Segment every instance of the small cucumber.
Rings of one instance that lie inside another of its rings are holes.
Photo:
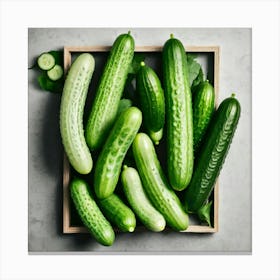
[[[141,125],[142,121],[142,113],[138,108],[134,107],[130,107],[121,114],[114,125],[98,157],[95,170],[94,177],[94,186],[96,195],[99,199],[103,199],[111,195],[114,191],[118,181],[121,170],[122,164],[126,154],[134,139]]]
[[[134,38],[129,34],[121,34],[115,41],[113,45],[102,75],[89,117],[87,123],[85,133],[87,143],[91,151],[101,148],[102,144],[104,143],[115,120],[119,104],[124,88],[128,73],[129,68],[133,58],[134,52]]]
[[[212,86],[207,79],[205,82],[202,82],[193,98],[193,129],[194,147],[195,152],[199,147],[208,126],[215,109],[215,95],[213,86]]]
[[[194,173],[190,184],[185,193],[185,207],[188,212],[197,212],[204,204],[210,195],[214,187],[215,182],[221,170],[226,157],[239,120],[241,108],[239,102],[232,94],[232,96],[224,100],[220,105],[211,120],[205,136],[205,140],[200,149],[196,160]]]
[[[60,108],[60,129],[63,145],[66,153],[71,164],[76,171],[81,174],[87,174],[91,171],[93,164],[91,154],[85,140],[83,125],[83,116],[84,108],[89,86],[94,69],[95,63],[93,56],[88,53],[83,53],[76,58],[70,68],[64,85]]]
[[[126,205],[124,203],[117,195],[113,193],[113,194],[106,198],[101,200],[99,200],[99,205],[101,209],[102,212],[108,220],[118,227],[121,231],[126,232],[132,232],[135,230],[136,224],[136,219],[134,214],[132,210]]]
[[[147,195],[156,209],[163,215],[166,221],[167,225],[178,231],[187,229],[189,220],[187,213],[185,213],[182,205],[179,199],[173,190],[169,185],[158,160],[153,143],[147,134],[143,133],[138,133],[133,142],[133,152],[137,168],[138,169],[143,186]]]
[[[189,83],[187,59],[185,50],[181,42],[171,34],[171,38],[166,42],[163,48],[163,60],[164,88],[166,100],[167,143],[167,165],[169,181],[173,189],[180,191],[184,190],[188,185],[191,179],[193,170],[193,163],[194,159],[193,154],[193,127],[192,104],[192,100],[191,91]]]
[[[139,219],[144,225],[144,226],[152,231],[158,232],[164,230],[166,223],[164,218],[161,213],[156,210],[148,198],[144,190],[137,170],[131,167],[128,167],[125,165],[121,175],[121,179],[123,187],[123,189],[127,199],[133,210]]]
[[[79,215],[82,221],[96,240],[103,245],[107,246],[111,246],[114,242],[115,238],[115,234],[113,228],[103,215],[93,198],[89,190],[89,186],[87,184],[84,180],[75,178],[71,181],[70,186],[70,190],[73,201]]]
[[[136,80],[136,87],[140,97],[141,109],[143,113],[143,121],[149,135],[156,145],[158,145],[164,133],[162,133],[165,120],[165,106],[164,93],[162,88],[161,83],[157,75],[152,68],[146,66],[143,61],[140,63],[141,67],[137,73]]]

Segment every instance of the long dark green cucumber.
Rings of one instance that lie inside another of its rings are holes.
[[[208,126],[215,109],[215,94],[213,86],[206,80],[200,85],[198,91],[194,94],[193,99],[193,129],[194,149],[196,152],[199,147]]]
[[[136,226],[136,218],[132,210],[126,205],[124,203],[117,195],[113,193],[113,194],[106,198],[101,200],[98,202],[102,212],[108,220],[118,227],[121,231],[126,232],[133,232]]]
[[[123,91],[127,77],[129,68],[133,58],[134,52],[134,38],[129,34],[122,34],[118,36],[113,45],[108,59],[103,72],[93,104],[87,123],[85,132],[87,144],[91,150],[99,149],[105,141],[116,117],[118,107]]]
[[[146,66],[144,62],[141,62],[141,67],[137,73],[136,80],[136,87],[140,97],[141,109],[143,113],[143,121],[149,135],[155,144],[159,144],[159,142],[163,136],[162,132],[165,120],[165,106],[164,93],[162,88],[161,83],[157,75],[154,70],[150,67]]]
[[[87,174],[91,171],[93,164],[90,152],[85,140],[83,125],[83,116],[84,108],[89,86],[94,69],[95,63],[93,56],[85,52],[77,57],[71,66],[66,78],[63,90],[60,109],[60,129],[63,145],[66,153],[71,164],[76,171],[82,174]]]
[[[158,159],[152,142],[148,135],[144,133],[138,133],[133,142],[133,152],[137,168],[145,190],[154,207],[163,215],[166,221],[167,225],[178,231],[187,229],[189,220],[186,212],[185,214],[182,204],[172,188],[169,186]]]
[[[90,192],[89,187],[84,180],[75,178],[71,181],[70,186],[70,190],[72,199],[79,215],[82,221],[96,240],[103,245],[107,246],[111,246],[114,242],[115,238],[115,234],[112,227],[103,215],[93,198]]]
[[[164,88],[166,100],[167,143],[167,164],[169,181],[174,190],[181,191],[187,187],[191,179],[193,168],[193,125],[191,91],[189,83],[186,53],[182,43],[171,35],[171,37],[165,44],[163,48],[163,62]]]
[[[94,187],[96,195],[99,199],[103,199],[111,195],[114,191],[118,181],[121,170],[122,165],[124,158],[136,135],[141,125],[142,121],[142,113],[138,108],[134,107],[130,107],[121,114],[114,125],[98,157],[95,170],[94,177]]]
[[[164,230],[166,223],[165,219],[162,215],[152,204],[148,198],[143,188],[140,177],[136,169],[125,165],[121,175],[121,179],[123,187],[124,192],[128,201],[136,215],[146,228],[151,230],[157,232]]]
[[[220,105],[211,120],[205,136],[205,141],[202,145],[196,160],[194,172],[191,182],[185,194],[185,207],[188,212],[195,212],[202,207],[213,190],[215,182],[221,170],[226,157],[239,120],[241,108],[237,99],[233,96],[224,100]]]

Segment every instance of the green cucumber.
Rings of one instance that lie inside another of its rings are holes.
[[[133,152],[136,164],[138,170],[146,193],[154,206],[165,218],[167,225],[178,231],[187,229],[189,220],[186,212],[185,214],[182,204],[172,188],[169,186],[166,178],[158,160],[153,143],[147,134],[143,133],[138,133],[133,142]]]
[[[215,95],[213,86],[212,86],[207,79],[205,82],[202,82],[193,98],[193,130],[194,148],[196,152],[200,145],[202,140],[210,121],[215,109]]]
[[[41,70],[48,70],[52,69],[55,65],[55,59],[53,55],[45,52],[46,53],[43,53],[38,57],[37,62],[38,65]]]
[[[75,178],[70,183],[70,191],[72,199],[79,215],[82,221],[96,240],[103,245],[107,246],[111,246],[114,242],[115,238],[115,234],[113,228],[103,215],[92,196],[89,190],[89,186],[87,184],[84,180]]]
[[[102,212],[108,220],[118,227],[121,231],[126,232],[132,232],[135,230],[136,224],[136,220],[135,215],[131,209],[126,205],[124,203],[117,195],[113,193],[113,194],[106,198],[101,200],[98,202]]]
[[[137,73],[136,80],[136,87],[140,98],[141,108],[143,115],[143,122],[147,130],[149,135],[156,145],[158,144],[164,134],[162,133],[165,120],[165,106],[164,93],[162,88],[161,83],[157,75],[152,68],[146,66],[143,61],[140,63],[141,67]]]
[[[94,186],[96,195],[99,199],[103,199],[111,195],[114,191],[118,181],[121,170],[122,164],[126,154],[134,139],[141,125],[142,121],[142,113],[138,108],[134,107],[130,107],[122,113],[116,121],[100,153],[98,157],[94,174]]]
[[[52,81],[56,81],[62,78],[63,76],[63,69],[60,65],[56,64],[54,67],[47,71],[47,75]]]
[[[186,53],[182,43],[171,34],[171,38],[166,42],[163,48],[163,62],[164,88],[166,100],[167,143],[167,165],[169,181],[173,189],[180,191],[184,190],[188,185],[191,179],[193,170],[193,163],[194,159],[193,154],[193,128],[192,107],[191,92],[189,83]]]
[[[119,104],[124,88],[128,73],[129,68],[133,58],[134,52],[134,38],[129,34],[121,34],[115,41],[113,45],[99,84],[98,89],[93,104],[87,123],[85,132],[87,144],[91,150],[99,149],[105,141],[115,120]]]
[[[83,125],[83,116],[84,108],[89,86],[94,69],[95,63],[93,56],[87,53],[83,53],[77,57],[71,66],[64,84],[60,108],[60,129],[63,145],[66,153],[71,164],[76,171],[81,174],[87,174],[91,171],[93,164],[91,154],[85,140]]]
[[[152,231],[158,232],[164,230],[166,223],[164,218],[161,213],[156,210],[148,198],[144,190],[138,173],[136,169],[125,165],[121,175],[121,179],[123,187],[123,190],[125,194],[127,199],[133,210],[139,219],[144,225],[144,226]]]
[[[239,120],[241,108],[239,103],[234,94],[230,97],[225,99],[220,105],[211,120],[205,136],[205,140],[200,149],[196,160],[194,172],[191,182],[185,193],[184,201],[185,201],[184,205],[188,212],[197,212],[204,204],[206,202],[212,191],[217,178],[221,170],[226,157]]]

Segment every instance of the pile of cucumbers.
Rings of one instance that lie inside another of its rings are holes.
[[[201,83],[195,93],[191,92],[186,54],[183,44],[171,35],[164,45],[162,52],[163,77],[161,81],[155,71],[142,61],[136,76],[137,102],[133,102],[122,97],[130,66],[134,57],[135,41],[129,32],[118,36],[113,44],[102,73],[88,118],[84,121],[84,109],[95,65],[94,56],[89,53],[82,53],[73,62],[67,74],[62,95],[60,111],[60,130],[64,148],[75,174],[71,179],[70,190],[75,207],[82,221],[96,240],[103,245],[109,246],[113,244],[115,239],[115,228],[124,232],[134,232],[137,223],[141,223],[149,230],[159,232],[168,227],[176,231],[187,230],[189,223],[188,213],[197,214],[207,203],[226,156],[240,116],[240,104],[234,95],[222,101],[216,110],[215,105],[215,95],[213,87],[207,80]],[[165,150],[167,161],[166,173],[159,160],[156,147],[164,138],[166,141]],[[120,184],[124,199],[117,191]]]

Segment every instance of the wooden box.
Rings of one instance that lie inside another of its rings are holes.
[[[64,153],[63,172],[63,233],[67,234],[74,233],[88,233],[88,230],[83,226],[79,224],[75,224],[73,221],[73,204],[71,200],[69,189],[70,174],[71,169],[66,155]],[[217,106],[219,79],[219,46],[186,46],[185,48],[187,53],[194,53],[200,56],[204,56],[208,70],[208,74],[210,73],[215,90],[216,98],[216,104]],[[212,196],[213,200],[212,227],[206,225],[202,225],[190,215],[190,224],[187,230],[181,232],[184,233],[214,233],[218,231],[218,191],[219,185],[217,180]],[[64,46],[64,68],[66,74],[71,64],[72,57],[79,53],[87,52],[92,53],[94,57],[102,55],[108,55],[110,48],[109,46],[86,46],[84,47]],[[135,48],[135,52],[144,53],[150,57],[156,54],[159,58],[163,47],[157,46],[140,46]],[[141,231],[147,230],[142,226],[139,226],[135,229]],[[98,69],[98,65],[96,64],[94,76],[97,70],[101,73],[102,69]],[[104,57],[102,61],[105,61]],[[99,68],[102,68],[101,64]]]

